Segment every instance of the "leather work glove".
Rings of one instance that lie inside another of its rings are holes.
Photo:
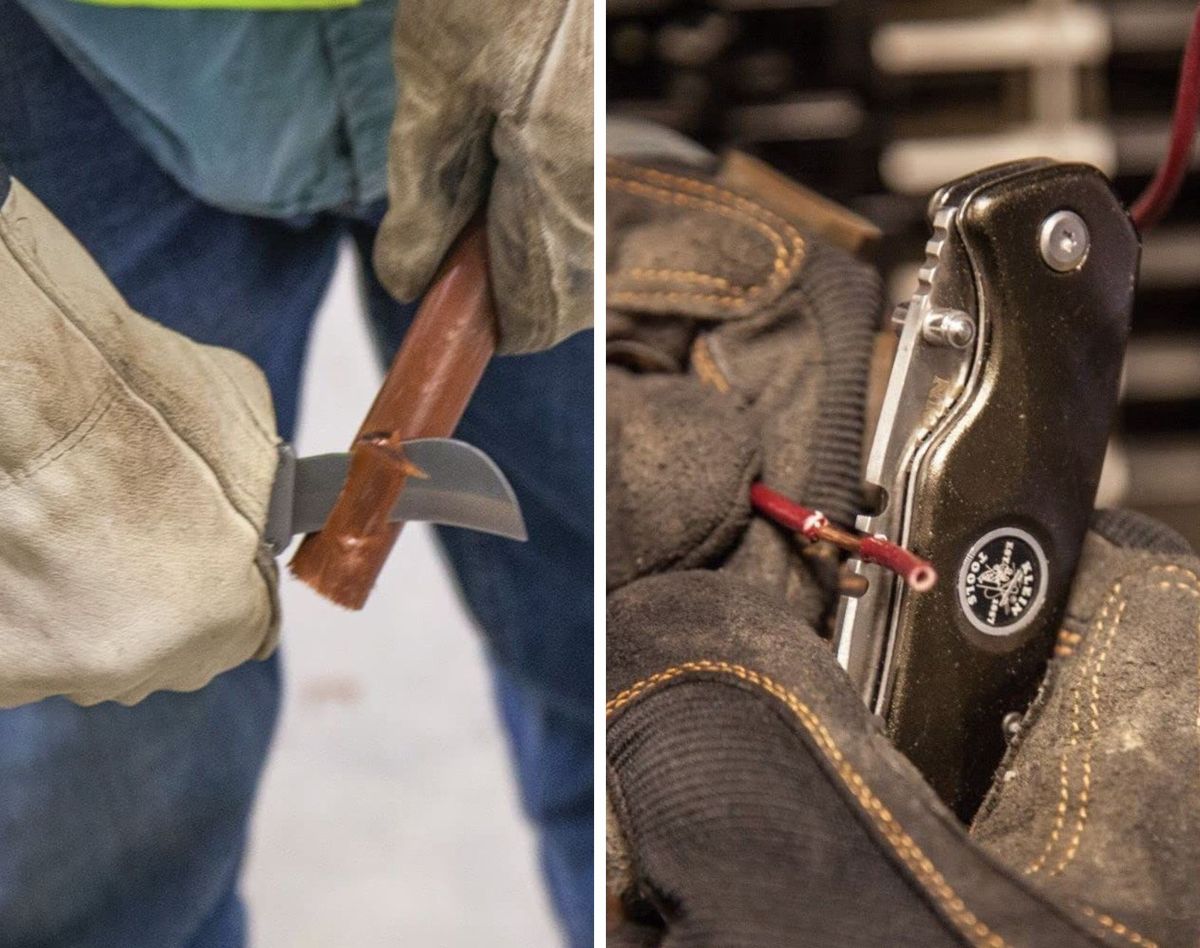
[[[233,351],[198,345],[132,311],[83,248],[37,198],[0,167],[0,399],[5,415],[0,442],[0,704],[7,707],[61,694],[83,705],[113,699],[130,705],[158,689],[193,690],[246,659],[266,657],[276,646],[278,623],[275,559],[261,541],[277,460],[273,407],[265,379],[253,364]]]
[[[1194,801],[1200,789],[1200,561],[1169,531],[1131,513],[1097,513],[1080,563],[1058,652],[972,827],[963,827],[870,715],[820,633],[833,602],[834,574],[773,525],[751,518],[746,492],[755,477],[844,523],[856,503],[866,369],[882,296],[869,271],[758,194],[732,187],[717,162],[660,160],[609,165],[607,749],[609,944],[759,946],[1190,946],[1200,925],[1200,843]]]
[[[592,3],[588,0],[407,0],[398,7],[394,55],[400,97],[391,135],[389,167],[389,207],[375,247],[375,266],[384,285],[399,299],[412,300],[423,292],[455,237],[474,214],[486,208],[492,280],[499,321],[499,352],[518,353],[542,350],[591,324],[593,307]]]

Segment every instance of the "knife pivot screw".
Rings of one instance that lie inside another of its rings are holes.
[[[947,346],[958,349],[964,349],[974,341],[976,330],[975,323],[968,314],[960,310],[942,309],[934,309],[927,314],[922,325],[922,336],[925,341],[935,346]]]
[[[1059,210],[1048,216],[1043,222],[1039,231],[1039,245],[1042,258],[1051,269],[1063,273],[1077,269],[1084,263],[1090,248],[1090,235],[1086,223],[1078,214],[1070,210]]]

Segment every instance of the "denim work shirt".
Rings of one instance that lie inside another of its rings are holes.
[[[239,0],[231,4],[260,9],[218,9],[212,0],[158,0],[164,7],[94,5],[67,0],[20,0],[27,10],[105,99],[117,117],[168,174],[199,199],[224,210],[283,219],[333,209],[360,209],[385,196],[387,139],[395,104],[395,86],[391,60],[391,38],[396,0]]]

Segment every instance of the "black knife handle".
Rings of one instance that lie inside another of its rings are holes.
[[[1019,163],[1007,174],[989,173],[978,187],[947,186],[959,209],[954,220],[972,267],[980,325],[982,361],[950,424],[937,434],[918,470],[907,537],[908,546],[934,563],[942,580],[933,592],[900,598],[892,659],[895,675],[885,715],[890,736],[965,820],[981,802],[1005,748],[1001,721],[1008,712],[1025,710],[1051,653],[1093,505],[1116,403],[1139,256],[1139,241],[1127,214],[1100,171],[1080,164]],[[1074,211],[1086,224],[1087,253],[1078,267],[1061,270],[1047,262],[1042,230],[1059,211]]]

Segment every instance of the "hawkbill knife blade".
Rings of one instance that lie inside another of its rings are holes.
[[[421,474],[409,477],[390,515],[390,521],[422,521],[465,528],[524,541],[527,535],[520,505],[506,477],[486,453],[462,441],[450,438],[424,438],[402,442],[404,456]],[[289,444],[280,448],[280,460],[270,504],[265,540],[277,554],[284,550],[295,535],[318,532],[323,527],[345,483],[351,455],[344,452],[297,458]]]
[[[840,603],[836,637],[837,656],[870,708],[882,717],[889,735],[963,819],[968,819],[983,798],[1005,749],[1002,721],[1011,712],[1022,713],[1032,699],[1053,647],[1091,512],[1116,404],[1139,255],[1139,238],[1103,173],[1089,166],[1036,159],[992,167],[944,186],[929,203],[930,239],[915,296],[897,312],[900,338],[864,479],[874,512],[859,517],[857,528],[896,542],[932,562],[941,578],[932,590],[916,595],[878,567],[854,561],[852,568],[870,581],[866,595]]]

